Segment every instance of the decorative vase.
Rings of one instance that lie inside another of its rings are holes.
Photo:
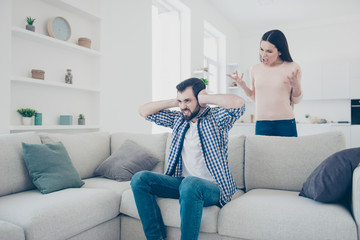
[[[33,25],[28,25],[30,24],[26,25],[26,28],[27,30],[35,32],[35,26]]]
[[[35,113],[35,118],[34,125],[42,125],[42,113]]]
[[[85,119],[84,118],[82,119],[79,118],[78,121],[78,125],[85,125]]]
[[[23,117],[22,120],[23,125],[32,125],[32,117]]]
[[[81,38],[79,38],[78,41],[78,45],[81,46],[88,48],[91,48],[91,39],[83,37]]]
[[[60,125],[72,125],[73,123],[73,116],[71,115],[60,115]]]
[[[65,83],[69,84],[73,84],[72,83],[73,76],[71,72],[73,71],[71,69],[67,69],[67,74],[65,76]]]

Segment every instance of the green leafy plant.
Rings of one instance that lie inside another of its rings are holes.
[[[26,21],[29,25],[33,25],[33,23],[34,23],[36,19],[35,18],[27,17],[26,16]]]
[[[84,114],[79,114],[79,117],[77,118],[81,119],[85,119],[85,118]]]
[[[309,118],[311,116],[309,114],[305,114],[305,118]]]
[[[18,109],[17,111],[21,116],[26,117],[33,117],[37,111],[33,109],[29,108],[20,108],[22,109]]]
[[[207,79],[203,78],[200,79],[204,82],[204,83],[207,87],[209,83]]]

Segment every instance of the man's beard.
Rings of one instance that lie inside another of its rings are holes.
[[[193,118],[197,116],[200,111],[200,105],[198,104],[193,113],[191,110],[187,108],[185,109],[180,110],[182,111],[183,118],[186,120],[190,120],[189,121],[193,119]],[[190,113],[191,111],[191,113],[190,116],[185,116],[183,112],[184,111],[186,110],[189,111]]]

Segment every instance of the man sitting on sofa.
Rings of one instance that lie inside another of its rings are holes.
[[[227,159],[228,155],[228,132],[245,111],[244,100],[236,95],[220,94],[207,94],[204,83],[199,78],[190,78],[176,85],[178,98],[174,99],[151,102],[143,105],[139,108],[139,113],[148,120],[162,126],[169,127],[173,130],[167,169],[164,174],[147,171],[138,172],[132,177],[131,185],[137,208],[147,239],[166,239],[166,231],[159,208],[156,201],[156,197],[179,199],[181,222],[181,239],[197,239],[199,232],[203,208],[205,206],[216,205],[220,207],[229,202],[236,189],[236,184],[230,172]],[[168,110],[173,107],[179,107],[181,111]],[[210,107],[206,104],[213,104],[218,106]]]

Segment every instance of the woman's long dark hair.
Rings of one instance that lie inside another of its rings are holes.
[[[280,30],[275,29],[267,32],[262,36],[261,41],[267,41],[274,45],[281,54],[280,56],[279,56],[281,60],[289,62],[293,62],[293,61],[290,54],[286,37],[285,36]]]

